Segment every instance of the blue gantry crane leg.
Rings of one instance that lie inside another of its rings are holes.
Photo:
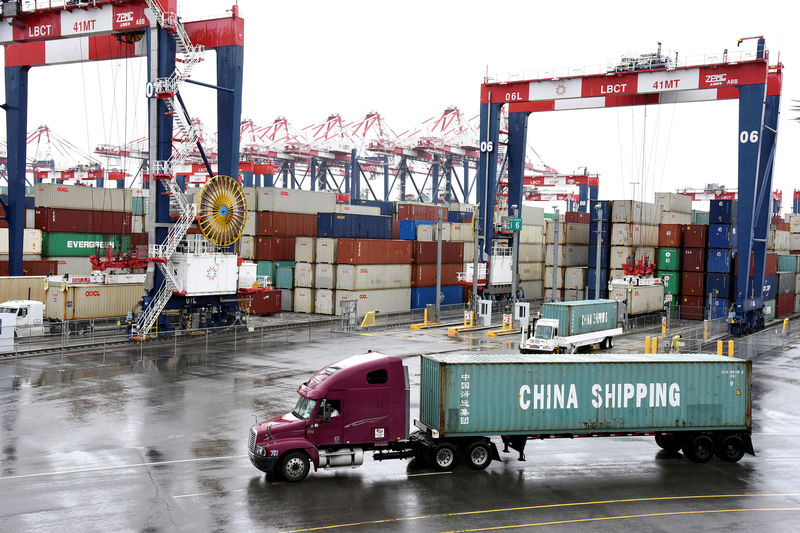
[[[28,101],[28,74],[30,66],[5,67],[6,103],[4,107],[6,112],[7,156],[8,203],[5,208],[9,231],[9,276],[22,276],[24,230],[25,226],[26,147],[26,136]]]
[[[504,103],[482,103],[480,107],[480,153],[478,173],[476,183],[478,185],[476,193],[479,206],[479,214],[478,221],[480,229],[480,233],[484,238],[484,252],[491,255],[493,229],[494,195],[498,181],[497,166],[500,118],[500,112]]]

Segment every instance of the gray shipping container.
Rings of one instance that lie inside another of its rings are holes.
[[[334,298],[334,291],[329,289],[318,289],[314,291],[315,295],[315,301],[314,306],[316,314],[332,315],[335,309]]]
[[[555,319],[559,320],[559,336],[565,336],[578,335],[616,328],[618,320],[617,302],[612,300],[589,300],[585,301],[543,304],[540,310],[542,318]]]
[[[314,277],[315,288],[320,289],[335,289],[336,287],[335,283],[336,277],[336,265],[325,263],[316,263],[315,266],[315,279]]]
[[[795,272],[777,272],[777,295],[782,296],[795,293]]]
[[[622,430],[628,432],[647,432],[695,429],[749,431],[751,427],[751,361],[706,354],[611,354],[567,355],[467,354],[424,355],[421,360],[420,421],[439,431],[440,436],[583,433]],[[463,390],[469,390],[469,407],[462,407]]]
[[[260,187],[256,189],[257,197],[257,211],[269,211],[311,214],[335,212],[336,202],[336,194],[332,192],[310,191],[305,191],[297,189],[285,189],[273,187]]]
[[[586,245],[560,245],[558,251],[558,260],[559,266],[584,266],[588,265],[589,253],[589,247]],[[554,264],[554,245],[547,245],[544,262],[549,265]]]
[[[404,288],[411,287],[411,264],[370,265],[352,265],[338,264],[336,268],[336,288],[340,290],[362,290],[383,289]]]
[[[344,300],[355,300],[358,302],[357,309],[357,317],[363,317],[368,311],[374,311],[382,313],[401,312],[405,312],[410,310],[411,298],[411,288],[401,288],[399,289],[385,289],[375,290],[353,291],[339,290],[335,291],[336,307],[336,316],[341,315],[341,302]]]
[[[522,290],[525,299],[542,299],[544,296],[544,282],[541,280],[536,280],[532,281],[520,281],[519,286],[520,290]]]

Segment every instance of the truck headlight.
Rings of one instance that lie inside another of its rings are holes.
[[[255,449],[255,455],[267,456],[267,448],[262,446],[256,446]]]

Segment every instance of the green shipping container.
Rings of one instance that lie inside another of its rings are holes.
[[[275,269],[273,261],[257,261],[257,276],[269,276],[274,283],[275,277]]]
[[[276,270],[275,287],[281,289],[293,289],[294,273],[294,266],[278,266]]]
[[[659,270],[656,276],[662,278],[665,290],[665,294],[680,295],[681,274],[680,272],[664,271]]]
[[[692,210],[692,224],[709,225],[710,218],[709,213],[710,212]]]
[[[42,257],[88,257],[99,253],[104,256],[108,246],[111,246],[114,253],[128,252],[131,248],[131,235],[111,235],[99,234],[42,232]]]
[[[681,270],[681,260],[682,254],[680,248],[670,247],[663,247],[658,249],[657,264],[657,269],[661,270],[677,272]]]
[[[636,432],[702,429],[713,430],[749,430],[751,426],[751,361],[706,354],[603,354],[571,355],[471,354],[423,355],[421,362],[420,420],[440,432],[440,436],[576,433],[622,430]]]
[[[765,300],[763,304],[763,311],[765,323],[774,320],[776,316],[776,302],[773,298],[772,300]]]
[[[569,336],[616,328],[618,321],[617,301],[612,300],[586,300],[578,301],[551,303],[542,304],[540,311],[543,318],[559,320],[559,336]]]
[[[794,272],[798,272],[798,259],[800,259],[800,255],[778,255],[778,264],[777,271]]]

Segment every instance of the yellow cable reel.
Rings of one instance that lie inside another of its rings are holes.
[[[199,227],[202,233],[209,241],[218,246],[228,246],[237,242],[242,235],[247,218],[247,205],[243,190],[238,181],[229,176],[218,176],[212,178],[204,185],[199,194],[197,214]]]

